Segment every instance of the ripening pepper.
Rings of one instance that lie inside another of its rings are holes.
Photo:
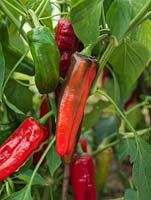
[[[42,101],[40,107],[40,113],[39,117],[41,118],[46,114],[49,112],[48,103],[47,105],[47,100],[43,95]],[[47,147],[49,145],[45,144],[44,144],[41,150],[35,153],[33,157],[33,164],[36,165],[41,157],[43,153]],[[44,125],[44,126],[46,129],[45,140],[44,138],[45,142],[50,136],[50,125],[51,121],[50,118],[48,118]],[[45,163],[46,159],[44,159],[41,165],[43,165]]]
[[[21,124],[5,141],[0,147],[0,180],[2,180],[11,174],[18,168],[22,165],[31,154],[33,151],[37,149],[44,139],[46,132],[45,128],[33,118],[29,117],[24,120]]]
[[[95,166],[95,179],[97,191],[98,191],[102,188],[106,181],[108,177],[109,173],[110,163],[112,155],[112,151],[111,149],[107,149],[102,152],[98,153],[95,158],[96,159]]]
[[[70,19],[63,17],[59,20],[57,27],[56,26],[56,31],[55,35],[56,43],[60,52],[60,76],[63,78],[65,78],[67,72],[70,65],[70,59],[72,54],[77,50],[79,45],[79,41],[74,32]]]
[[[71,64],[63,87],[59,101],[58,108],[58,115],[56,127],[56,149],[58,153],[60,156],[71,155],[73,152],[74,147],[76,139],[76,137],[80,124],[82,120],[84,110],[86,102],[91,85],[92,82],[95,77],[96,73],[97,63],[95,59],[91,57],[81,55],[77,53],[74,53],[71,59]]]
[[[94,178],[94,164],[92,159],[90,155],[86,153],[84,155],[78,156],[73,157],[71,164],[71,169],[70,173],[71,183],[74,200],[96,200],[96,188]]]
[[[54,91],[58,84],[59,78],[59,64],[60,56],[59,51],[56,44],[55,39],[48,27],[44,27],[40,26],[38,27],[33,29],[27,33],[27,35],[31,52],[35,65],[35,83],[38,89],[41,94],[45,94]]]

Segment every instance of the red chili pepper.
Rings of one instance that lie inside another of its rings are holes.
[[[81,156],[75,156],[72,161],[71,164],[71,173],[70,171],[72,189],[73,193],[74,200],[96,200],[96,190],[94,172],[94,166],[93,161],[90,155],[86,153]]]
[[[84,153],[85,152],[86,154],[87,150],[87,143],[85,137],[81,137],[79,140],[79,142]]]
[[[6,177],[13,173],[16,169],[22,165],[35,149],[37,149],[44,139],[46,132],[45,128],[33,118],[29,117],[24,120],[21,124],[7,139],[0,147],[0,180],[2,180]]]
[[[49,112],[48,104],[47,103],[47,99],[45,97],[44,95],[40,106],[40,115],[39,117],[41,118],[46,114]],[[42,149],[34,154],[33,159],[33,165],[36,165],[41,157],[43,153],[47,147],[48,145],[46,144],[44,145],[43,145]],[[47,132],[46,130],[45,139],[46,141],[50,136],[50,118],[45,122],[44,127],[45,125]],[[41,165],[42,166],[46,161],[46,159],[44,159]]]
[[[96,74],[96,70],[97,64],[96,60],[91,57],[81,55],[77,53],[76,53],[72,55],[71,63],[64,86],[62,90],[61,96],[58,108],[58,115],[56,129],[56,149],[59,155],[62,156],[67,155],[71,155],[73,151],[77,133],[81,122],[86,102],[91,85],[92,82]]]
[[[40,113],[39,117],[42,118],[43,116],[49,112],[49,107],[48,106],[47,99],[44,97],[46,96],[44,96],[41,103],[40,108]],[[49,137],[50,133],[50,118],[45,122],[44,126],[46,127],[48,134]]]
[[[70,19],[64,17],[60,19],[57,26],[56,31],[55,37],[57,45],[59,49],[60,53],[60,76],[64,78],[65,77],[67,72],[70,65],[70,58],[73,53],[78,49],[79,43],[79,42],[74,32]]]

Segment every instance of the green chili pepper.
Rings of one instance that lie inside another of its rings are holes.
[[[33,58],[35,65],[35,83],[38,89],[41,94],[52,92],[53,92],[58,84],[59,78],[59,64],[60,56],[59,51],[56,45],[54,37],[49,28],[41,26],[38,27],[33,29],[27,33],[27,36],[29,41],[29,45]]]

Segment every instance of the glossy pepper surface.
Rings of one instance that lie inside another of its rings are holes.
[[[60,52],[60,76],[63,78],[65,78],[67,72],[70,65],[70,59],[72,54],[77,50],[79,45],[79,41],[74,32],[70,19],[63,17],[59,20],[56,30],[55,37],[58,48]]]
[[[67,155],[71,155],[73,151],[76,139],[76,137],[83,115],[84,109],[88,95],[91,85],[92,82],[96,74],[96,70],[97,64],[96,60],[90,57],[84,56],[77,53],[75,53],[72,57],[70,66],[66,79],[64,86],[61,92],[61,96],[59,101],[58,110],[58,115],[56,127],[56,149],[59,155],[62,156]]]
[[[6,177],[13,173],[16,169],[22,165],[35,149],[37,149],[44,139],[46,133],[45,132],[45,128],[33,118],[29,117],[24,120],[21,124],[6,140],[0,147],[0,180],[2,180]]]
[[[59,64],[60,56],[59,51],[56,45],[55,39],[49,28],[45,27],[38,27],[33,29],[27,33],[29,44],[30,49],[32,54],[35,65],[35,82],[38,89],[41,94],[52,92],[53,92],[58,84],[59,78]]]
[[[94,166],[93,161],[90,155],[86,153],[80,156],[75,156],[72,161],[71,164],[71,171],[70,173],[72,190],[73,194],[74,200],[96,200],[96,190],[94,178]]]

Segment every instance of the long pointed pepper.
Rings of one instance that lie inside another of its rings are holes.
[[[94,79],[96,74],[97,62],[94,58],[74,53],[71,59],[71,63],[67,76],[64,86],[62,90],[61,96],[58,109],[58,116],[56,128],[56,149],[58,153],[60,156],[71,155],[73,152],[74,147],[78,130],[79,127],[82,120],[84,109],[89,92],[92,82]]]

